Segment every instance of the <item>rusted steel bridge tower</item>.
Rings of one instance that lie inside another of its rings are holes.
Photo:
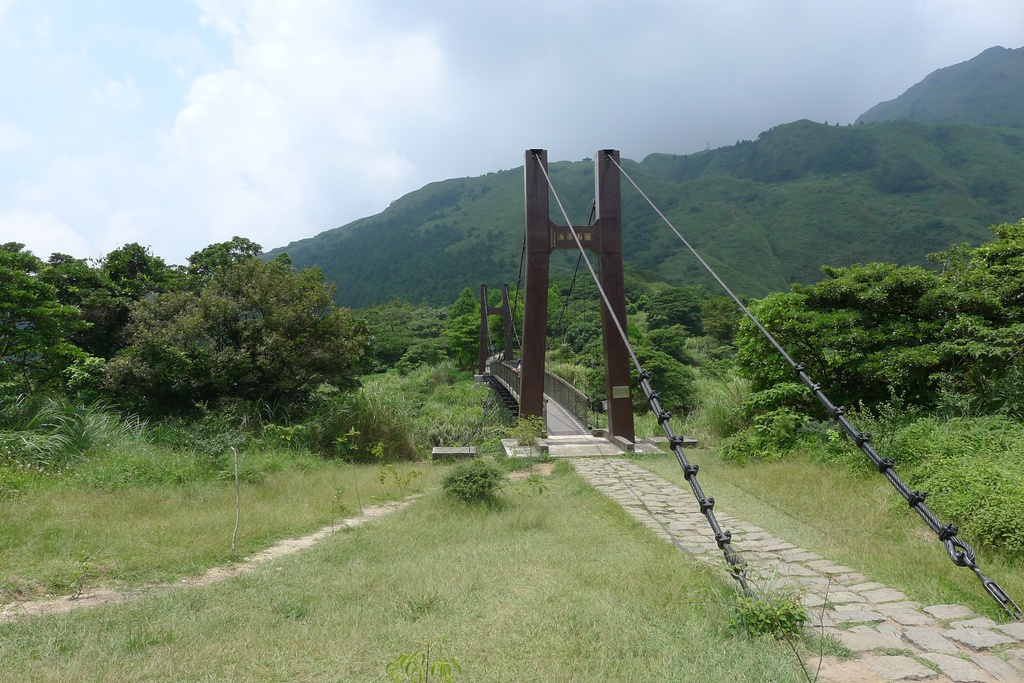
[[[595,156],[596,221],[590,226],[569,228],[554,223],[550,218],[547,150],[532,149],[526,151],[524,173],[526,212],[526,244],[520,404],[520,415],[543,416],[546,330],[550,255],[554,250],[586,248],[598,255],[600,284],[611,306],[602,305],[602,325],[606,388],[610,437],[620,437],[635,442],[628,349],[614,322],[624,331],[627,325],[622,250],[621,187],[618,150],[599,150]]]

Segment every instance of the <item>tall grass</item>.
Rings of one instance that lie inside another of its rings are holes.
[[[742,409],[743,403],[749,392],[749,386],[747,380],[732,374],[728,374],[722,377],[699,376],[696,387],[697,407],[686,418],[684,426],[685,432],[698,438],[705,444],[716,444],[737,432],[745,426]]]
[[[314,548],[275,562],[253,574],[204,588],[173,591],[106,608],[0,625],[0,680],[173,681],[330,680],[375,683],[383,679],[385,664],[427,642],[442,641],[445,653],[460,662],[463,680],[479,683],[518,681],[752,682],[801,680],[795,657],[778,642],[733,635],[728,629],[727,578],[693,564],[563,468],[549,482],[547,494],[531,497],[510,489],[502,506],[476,508],[454,503],[434,491],[410,508],[366,526],[335,534]]]
[[[135,416],[122,416],[100,403],[84,406],[77,405],[56,397],[42,396],[30,397],[20,396],[6,404],[0,412],[0,461],[10,465],[28,465],[40,470],[54,470],[88,457],[90,453],[116,442],[138,440],[145,429],[145,423]]]
[[[196,460],[151,446],[134,460],[110,458],[87,464],[81,476],[104,484],[127,477],[132,485],[92,487],[79,485],[36,487],[21,492],[15,500],[0,500],[0,527],[3,531],[0,559],[0,603],[19,596],[69,592],[71,577],[85,574],[84,589],[100,587],[131,588],[152,580],[172,580],[239,559],[230,550],[235,511],[234,489],[211,480],[202,471],[189,478]],[[241,521],[236,545],[239,556],[265,548],[278,538],[296,536],[357,513],[361,506],[400,497],[394,481],[380,482],[378,466],[333,463],[309,456],[296,462],[296,452],[286,449],[241,453]],[[415,480],[416,487],[435,485],[440,473],[420,466],[421,476]],[[146,474],[122,472],[134,463]],[[404,475],[412,465],[397,464],[398,475]],[[146,477],[155,485],[139,486],[137,478]],[[256,481],[245,473],[262,472]],[[275,458],[280,466],[276,468],[266,460]]]

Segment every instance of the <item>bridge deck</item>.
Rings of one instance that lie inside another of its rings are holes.
[[[561,405],[551,398],[545,395],[546,400],[546,423],[548,434],[553,436],[576,435],[586,434],[587,432]]]

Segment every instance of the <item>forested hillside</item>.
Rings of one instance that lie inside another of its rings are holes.
[[[800,120],[762,133],[758,139],[686,156],[654,154],[639,162],[623,161],[625,168],[682,232],[741,294],[756,296],[821,279],[820,265],[840,266],[880,260],[923,265],[926,255],[958,242],[979,243],[992,237],[987,226],[1024,216],[1024,130],[951,124],[931,125],[908,121],[840,127]],[[517,281],[523,233],[522,169],[433,183],[396,201],[382,213],[269,252],[269,258],[286,251],[298,266],[318,265],[338,287],[336,299],[342,305],[365,306],[398,297],[437,304],[453,300],[464,287]],[[707,282],[698,265],[629,184],[623,182],[624,256],[634,269],[675,285]],[[590,161],[552,163],[551,177],[575,224],[586,224],[593,195],[593,167]],[[556,254],[554,271],[570,269],[576,258]]]
[[[896,99],[878,104],[862,115],[858,120],[866,123],[906,119],[934,123],[957,122],[991,126],[1024,127],[1024,48],[1012,49],[992,47],[971,60],[935,71]]]

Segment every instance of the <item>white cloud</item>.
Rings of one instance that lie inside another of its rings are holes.
[[[523,0],[514,3],[402,0],[195,0],[194,16],[179,12],[175,26],[130,0],[114,0],[94,26],[93,11],[48,13],[50,4],[0,0],[0,49],[12,63],[0,76],[9,98],[0,104],[0,148],[12,160],[0,169],[0,212],[50,217],[91,238],[80,244],[93,257],[131,240],[140,242],[174,263],[212,242],[243,234],[270,249],[378,211],[402,194],[432,181],[517,166],[526,147],[548,147],[554,159],[579,159],[602,147],[616,147],[633,159],[654,151],[686,153],[735,141],[797,118],[848,122],[880,100],[893,98],[933,70],[971,57],[994,44],[1018,48],[1024,5],[1017,0],[919,0],[822,3],[816,0],[644,0],[626,4],[609,0]],[[143,24],[121,32],[119,4],[132,8]],[[16,34],[28,40],[20,49],[4,39]]]
[[[0,119],[0,152],[11,151],[25,149],[31,146],[33,140],[31,135],[14,124],[8,123]]]
[[[334,3],[200,2],[206,21],[233,37],[234,67],[196,78],[171,130],[163,138],[163,158],[157,172],[162,184],[185,204],[183,222],[197,226],[193,249],[240,234],[272,247],[333,226],[340,217],[353,217],[380,209],[393,199],[397,189],[407,190],[417,167],[399,148],[396,133],[443,114],[443,57],[432,37],[421,31],[392,32],[366,23],[349,5]]]
[[[19,209],[0,214],[0,243],[15,242],[25,244],[27,249],[44,260],[56,252],[78,255],[89,253],[92,247],[86,238],[76,232],[65,223],[49,212],[30,213]]]
[[[106,78],[103,83],[92,91],[92,99],[94,104],[126,109],[136,109],[142,101],[142,94],[133,77],[129,75],[121,80]]]

